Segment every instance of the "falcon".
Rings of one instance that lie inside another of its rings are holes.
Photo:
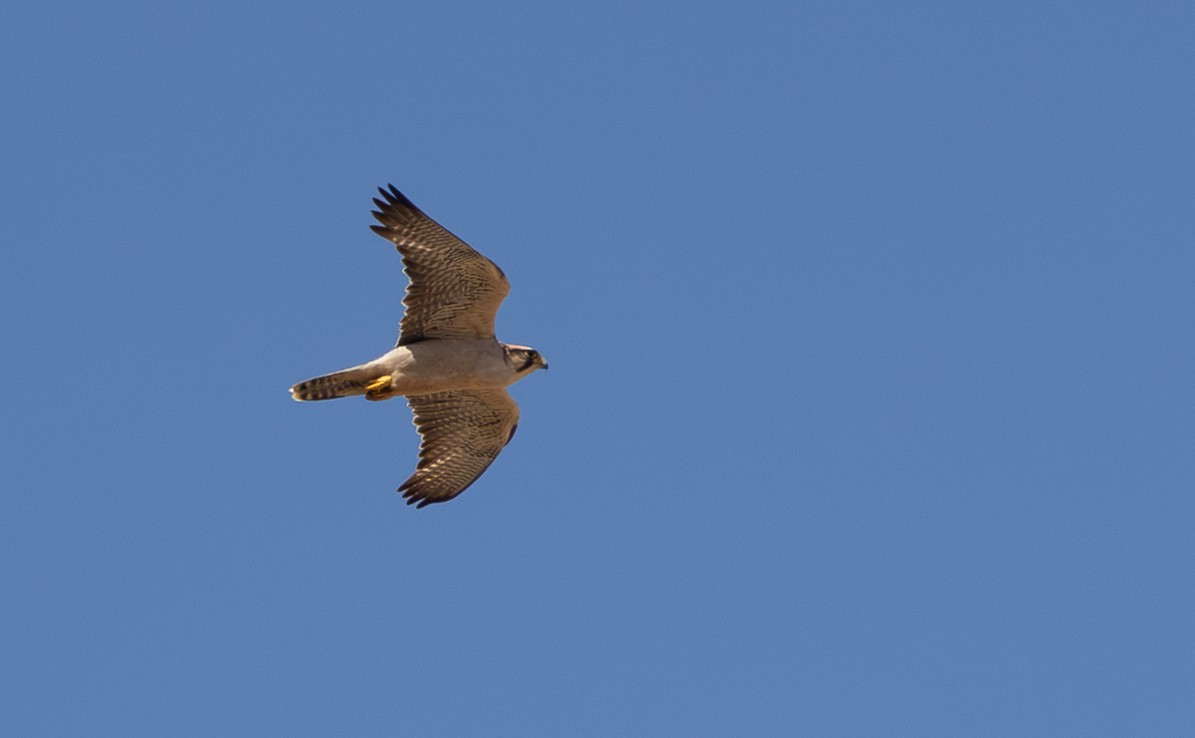
[[[454,499],[480,477],[515,435],[520,410],[505,388],[548,365],[542,355],[531,347],[502,343],[495,338],[495,315],[511,287],[502,269],[425,214],[391,184],[372,200],[378,209],[371,212],[380,224],[370,228],[396,245],[409,281],[403,301],[405,309],[396,346],[382,356],[363,364],[298,383],[289,390],[296,401],[317,401],[360,395],[373,402],[404,395],[413,414],[413,422],[421,438],[417,470],[398,489],[409,504],[419,507]]]

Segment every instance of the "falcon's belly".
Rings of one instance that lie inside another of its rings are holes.
[[[368,399],[380,400],[399,395],[418,395],[451,390],[504,388],[515,381],[517,376],[507,364],[502,346],[495,340],[426,339],[415,343],[395,348],[367,365],[378,372],[377,378],[369,383],[366,395]]]

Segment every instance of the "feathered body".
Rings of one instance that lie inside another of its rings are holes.
[[[366,394],[368,399],[377,400],[451,390],[503,389],[540,367],[531,356],[538,355],[526,347],[504,344],[492,339],[425,339],[411,344],[398,346],[373,361],[299,383],[291,389],[295,400],[311,401]],[[389,379],[384,385],[377,381],[383,378]]]

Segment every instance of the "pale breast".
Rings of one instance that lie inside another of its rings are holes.
[[[387,364],[394,377],[392,384],[397,392],[403,394],[420,394],[457,389],[485,389],[506,387],[517,378],[506,362],[502,346],[492,339],[483,340],[429,339],[396,348],[377,361]]]

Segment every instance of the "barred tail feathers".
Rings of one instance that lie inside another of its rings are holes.
[[[318,401],[365,394],[369,382],[376,378],[377,372],[361,367],[354,367],[301,382],[293,386],[290,391],[295,401]]]

